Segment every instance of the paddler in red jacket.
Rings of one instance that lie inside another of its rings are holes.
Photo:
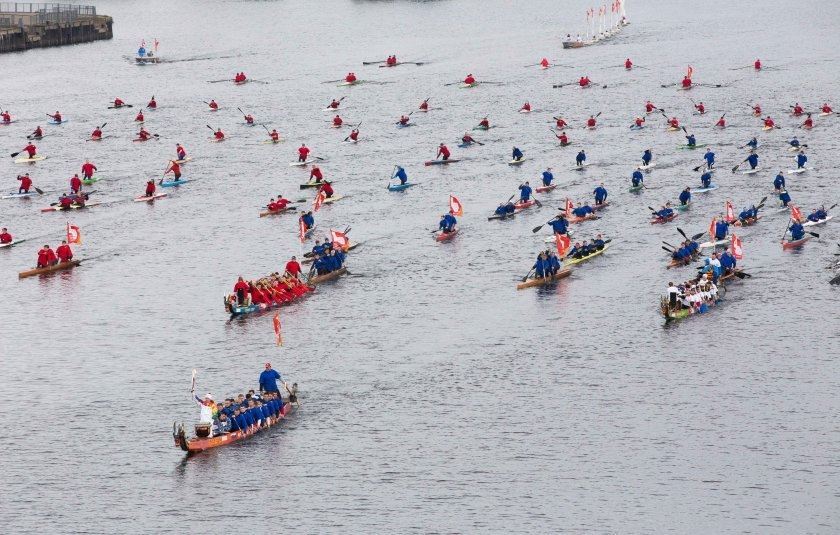
[[[556,128],[559,129],[564,129],[569,124],[561,117],[557,117],[555,118],[556,122]]]
[[[59,123],[63,122],[63,119],[59,111],[57,110],[54,115],[53,113],[52,115],[48,114],[47,115],[52,118],[55,123]]]
[[[151,136],[150,132],[146,131],[142,126],[140,130],[137,135],[137,139],[143,141],[149,140]]]
[[[672,118],[668,120],[668,124],[669,128],[676,129],[680,128],[679,121],[676,117],[672,117]]]
[[[478,126],[481,128],[488,129],[490,128],[490,124],[488,118],[484,117],[480,122]]]
[[[147,105],[147,109],[148,108],[153,110],[156,109],[157,105],[154,95],[151,98],[151,99]]]
[[[222,141],[225,139],[225,135],[221,129],[221,127],[214,132],[214,139],[217,141]]]
[[[769,129],[770,128],[774,128],[775,124],[772,118],[768,116],[764,120],[764,127]]]
[[[439,144],[439,149],[437,153],[436,158],[441,156],[441,159],[445,161],[449,159],[450,155],[450,151],[449,150],[444,143]]]
[[[247,282],[245,282],[242,276],[239,276],[237,281],[233,289],[234,293],[237,297],[237,301],[239,305],[245,304],[249,291],[249,286]]]
[[[705,107],[703,102],[702,101],[698,104],[693,105],[698,113],[698,114],[703,115],[706,113]]]
[[[343,123],[343,121],[339,115],[337,115],[333,118],[332,122],[332,126],[335,127],[341,127]]]
[[[307,159],[310,152],[310,149],[304,144],[302,144],[300,148],[298,150],[299,156],[298,161],[301,162],[305,162]]]
[[[12,235],[8,232],[7,228],[3,227],[0,231],[0,244],[5,244],[10,243],[14,240],[13,239]]]
[[[119,108],[125,105],[124,101],[118,97],[116,98],[115,99],[113,105],[115,108]]]
[[[59,261],[63,263],[71,261],[73,257],[72,251],[66,240],[62,240],[62,245],[58,246],[55,252]]]
[[[419,110],[422,111],[427,112],[429,108],[428,101],[430,99],[425,99],[419,106]]]
[[[626,70],[631,70],[633,66],[633,64],[629,57],[625,61],[624,66]]]
[[[211,111],[217,111],[219,108],[218,104],[216,103],[214,99],[211,99],[211,100],[208,104]]]
[[[590,85],[591,81],[588,77],[589,76],[584,76],[580,78],[579,83],[580,87],[586,87]]]
[[[476,80],[472,74],[471,73],[467,75],[463,81],[464,84],[469,85],[476,83]]]
[[[715,127],[721,128],[725,128],[726,126],[725,116],[721,116],[715,125]]]
[[[151,197],[155,194],[156,188],[155,183],[153,179],[151,179],[147,182],[145,190],[145,197]]]
[[[273,143],[278,143],[280,140],[280,136],[276,129],[272,129],[272,130],[269,134],[270,138]]]
[[[760,59],[756,59],[754,63],[754,69],[757,70],[761,70],[762,66]]]
[[[254,117],[250,114],[246,114],[244,117],[244,119],[247,125],[253,125],[255,121]]]
[[[644,125],[645,119],[641,117],[636,117],[634,121],[634,126],[637,128],[642,128]]]
[[[39,126],[38,125],[31,135],[32,138],[39,139],[43,137],[43,131],[41,127]]]
[[[410,118],[409,117],[405,115],[401,115],[401,116],[397,124],[404,126],[408,124],[410,120]]]
[[[692,80],[689,76],[685,76],[682,81],[681,84],[682,88],[687,89],[691,87],[692,87]]]
[[[173,173],[174,177],[176,181],[180,180],[181,176],[181,169],[179,164],[175,160],[170,160],[170,167],[166,170],[164,174]]]
[[[826,103],[824,103],[821,108],[821,112],[826,114],[830,114],[833,113],[831,106],[830,106]]]
[[[529,112],[531,111],[531,107],[530,102],[526,101],[520,109],[519,111],[522,112]]]
[[[762,112],[762,109],[759,103],[754,105],[750,105],[753,111],[753,115],[757,117],[761,116]]]
[[[586,124],[587,128],[595,128],[597,123],[595,117],[591,115]]]
[[[397,59],[395,55],[393,55],[388,57],[386,61],[386,65],[390,67],[395,66],[398,64]]]
[[[27,172],[23,175],[20,175],[16,178],[21,182],[18,193],[29,193],[29,190],[32,186],[32,181]]]
[[[322,172],[318,166],[314,165],[311,170],[309,180],[312,181],[314,177],[314,182],[318,183],[322,182],[323,178]]]
[[[357,80],[355,73],[351,72],[347,74],[345,78],[345,82],[350,83],[355,83]]]
[[[805,120],[801,126],[801,128],[806,129],[812,129],[813,127],[813,120],[811,116],[811,113],[808,113]]]
[[[31,158],[35,157],[37,150],[35,145],[30,142],[19,152],[27,152],[28,154],[28,158],[32,159]]]
[[[186,159],[187,155],[185,150],[181,144],[180,143],[176,143],[176,152],[178,160],[182,160]]]
[[[802,115],[804,111],[801,105],[797,102],[792,108],[793,108],[792,115],[797,117]]]
[[[285,266],[285,272],[296,279],[298,278],[302,272],[301,267],[296,258],[296,256],[293,256],[290,261],[289,260]]]
[[[136,116],[134,120],[136,122],[144,122],[144,115],[141,109]]]
[[[83,175],[86,180],[92,178],[94,173],[98,168],[87,159],[83,165],[82,164],[81,170]]]
[[[280,194],[277,199],[275,203],[275,205],[276,209],[280,210],[284,209],[289,205],[290,201],[290,200],[286,199]]]
[[[80,193],[82,186],[82,182],[78,175],[79,174],[74,174],[70,181],[70,185],[71,193]]]
[[[650,100],[646,101],[645,107],[646,113],[650,114],[651,113],[658,108],[654,105]]]
[[[358,129],[354,128],[351,132],[347,139],[345,141],[348,139],[353,141],[354,142],[358,141],[359,131]]]
[[[0,118],[2,118],[2,122],[5,124],[10,124],[11,122],[11,116],[9,112],[7,111],[3,111],[1,115],[0,113]]]
[[[101,140],[103,134],[101,128],[97,126],[91,134],[90,139],[93,140]]]
[[[542,68],[546,68],[550,67],[550,62],[549,62],[546,57],[542,58],[539,64]]]
[[[471,144],[469,145],[476,143],[476,140],[467,132],[466,131],[461,140],[463,144]]]
[[[558,136],[555,132],[555,134],[562,146],[568,145],[570,143],[565,131],[562,131]]]
[[[54,252],[50,247],[51,246],[45,244],[42,249],[38,251],[37,262],[37,267],[40,268],[47,267],[53,265],[57,262],[57,258]]]
[[[326,198],[330,198],[334,195],[334,191],[329,181],[325,181],[321,187],[320,186],[320,191],[323,191],[326,196]]]

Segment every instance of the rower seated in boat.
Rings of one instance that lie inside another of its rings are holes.
[[[592,240],[591,244],[592,252],[603,250],[606,245],[607,244],[600,233],[595,235],[597,236]]]
[[[0,231],[0,244],[9,244],[13,242],[13,236],[9,233],[7,228],[3,227]]]
[[[590,214],[594,214],[594,211],[592,207],[588,205],[583,205],[572,209],[572,213],[575,217],[582,218],[588,217]]]
[[[468,133],[465,133],[462,138],[462,143],[470,145],[476,143],[475,139]]]
[[[805,237],[805,233],[803,225],[798,222],[794,222],[794,223],[790,225],[789,230],[792,237],[792,241],[797,241],[802,239]]]
[[[489,121],[487,117],[485,117],[480,121],[478,126],[485,129],[489,129],[490,125]]]
[[[829,216],[824,206],[813,210],[812,213],[807,216],[807,220],[811,222],[819,222],[826,219]]]
[[[439,223],[439,228],[442,233],[450,233],[454,231],[457,221],[455,217],[450,212],[441,216]]]
[[[336,271],[342,268],[346,253],[335,249],[331,249],[330,252],[316,258],[313,265],[318,275],[322,275]]]
[[[498,206],[495,210],[495,215],[502,216],[506,216],[515,213],[515,206],[513,202],[506,202],[508,203],[503,203]]]
[[[400,120],[399,118],[398,124],[404,126],[408,125],[410,119],[409,117],[405,115],[401,115]]]
[[[45,244],[42,249],[38,251],[36,268],[41,268],[48,267],[58,263],[58,258],[54,252],[49,245]]]
[[[741,223],[748,223],[758,218],[758,209],[753,204],[752,206],[744,208],[739,214],[738,218]]]
[[[555,235],[563,235],[567,234],[568,230],[568,222],[562,213],[547,223],[551,226],[552,230]]]
[[[278,196],[276,201],[273,197],[270,201],[267,206],[267,210],[274,212],[286,209],[290,201],[287,199],[283,198],[282,194]]]
[[[672,216],[674,213],[673,209],[670,207],[670,203],[666,203],[659,211],[654,212],[654,217],[661,219],[666,219]]]

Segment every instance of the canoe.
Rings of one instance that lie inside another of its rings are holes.
[[[570,168],[570,170],[577,171],[579,171],[584,169],[590,165],[589,163],[584,163],[580,165],[576,165]]]
[[[61,125],[66,123],[69,122],[69,119],[63,118],[62,121],[58,122],[53,120],[47,121],[47,124],[54,125]]]
[[[708,144],[697,144],[693,145],[682,144],[678,145],[677,144],[677,149],[690,150],[696,149],[703,148],[707,147]]]
[[[249,432],[243,431],[237,431],[218,436],[205,438],[193,437],[188,439],[183,425],[173,424],[173,438],[177,447],[191,455],[206,450],[239,442],[271,427],[278,424],[288,416],[294,409],[292,403],[286,402],[283,405],[279,415],[268,423],[257,429]]]
[[[784,250],[798,247],[802,245],[811,239],[812,239],[812,236],[806,236],[801,239],[793,241],[782,241],[781,243]]]
[[[669,269],[686,266],[694,262],[701,256],[699,252],[690,257],[680,260],[678,260],[671,258],[670,262],[667,264],[666,269]]]
[[[165,181],[160,183],[159,186],[164,187],[177,187],[186,183],[192,181],[192,179],[181,179],[179,180]]]
[[[508,162],[508,165],[518,165],[522,163],[527,159],[524,156],[518,160],[515,160],[515,159]]]
[[[337,270],[322,275],[318,275],[311,277],[308,281],[310,285],[314,285],[329,281],[337,278],[347,273],[347,269],[344,267],[342,267]]]
[[[787,174],[800,174],[804,172],[809,171],[815,169],[812,167],[804,167],[800,168],[787,170]]]
[[[677,127],[672,127],[670,126],[666,128],[667,133],[668,132],[675,132],[681,130],[681,128]]]
[[[807,222],[803,223],[803,227],[807,227],[821,225],[826,223],[834,217],[832,215],[828,215],[826,218],[816,221],[816,222],[808,220]]]
[[[327,198],[323,201],[323,204],[331,204],[340,200],[346,197],[345,195],[334,195],[334,196]]]
[[[776,127],[767,126],[765,126],[761,129],[764,131],[766,131],[774,129]]]
[[[638,185],[640,186],[631,186],[628,191],[632,193],[636,193],[644,189],[646,187],[642,184]]]
[[[731,241],[731,236],[727,236],[727,237],[721,240],[710,241],[699,244],[700,249],[712,248],[720,246],[724,246],[728,245]]]
[[[53,272],[67,270],[71,269],[79,265],[83,261],[79,259],[75,259],[68,262],[60,262],[51,266],[42,268],[36,268],[21,272],[19,272],[19,279],[25,278],[37,275],[47,274]]]
[[[451,232],[445,233],[441,231],[435,235],[435,240],[439,242],[447,241],[452,239],[458,232],[458,228],[454,228]]]
[[[536,200],[531,199],[527,201],[519,201],[514,204],[515,210],[520,211],[529,208],[534,205],[536,204]]]
[[[407,182],[403,184],[392,184],[388,185],[387,189],[390,191],[403,191],[407,189],[412,186],[416,185],[416,183],[409,183]]]
[[[37,153],[34,157],[30,158],[26,157],[22,158],[18,158],[14,160],[14,163],[20,163],[18,164],[27,163],[33,163],[44,160],[48,157],[41,155],[37,155]]]
[[[40,195],[37,191],[31,191],[27,193],[18,193],[12,192],[8,194],[2,196],[0,199],[28,198],[33,196]]]
[[[674,208],[675,210],[684,211],[690,208],[691,207],[691,203],[690,200],[687,204],[683,205],[682,204],[674,206]]]
[[[14,240],[13,238],[13,241],[6,243],[0,243],[0,248],[9,248],[14,246],[27,240],[25,239],[20,239]]]
[[[570,216],[567,220],[569,224],[575,224],[591,220],[599,219],[599,216],[593,213],[583,217]]]
[[[46,207],[41,209],[42,212],[57,211],[75,210],[80,209],[84,209],[95,206],[101,204],[101,202],[89,202],[84,205],[78,205],[74,204],[67,208],[63,208],[58,205]]]
[[[472,88],[477,86],[478,84],[478,82],[474,82],[470,84],[467,84],[462,82],[462,83],[459,84],[459,88]]]
[[[603,248],[592,253],[584,257],[578,258],[568,258],[563,260],[563,265],[564,267],[578,264],[584,262],[602,254],[609,248],[610,244],[605,244]]]
[[[485,131],[495,127],[496,126],[486,126],[478,125],[474,127],[473,126],[472,130],[476,130]]]
[[[569,276],[571,273],[571,268],[566,268],[559,271],[553,275],[545,278],[535,278],[529,279],[525,282],[517,284],[516,289],[519,290],[531,287],[540,286],[551,284],[564,278]]]
[[[637,167],[638,170],[647,171],[655,167],[657,163],[653,162],[650,163],[646,165],[642,165]]]
[[[308,252],[303,254],[305,258],[301,261],[301,264],[306,265],[310,264],[314,261],[313,252]],[[345,249],[345,253],[351,251],[358,247],[362,242],[353,242]]]
[[[92,185],[100,180],[102,180],[102,177],[96,176],[92,176],[94,177],[82,179],[82,183],[85,185]]]
[[[447,160],[437,160],[427,161],[423,164],[426,166],[437,165],[441,165],[453,163],[458,162],[461,160],[459,159],[455,159],[451,158]]]
[[[755,174],[756,173],[760,171],[761,169],[760,167],[756,167],[756,168],[742,171],[742,174],[747,175]]]
[[[343,87],[356,85],[360,83],[360,79],[355,81],[351,82],[344,81],[338,84],[337,83],[337,87]]]
[[[503,220],[515,218],[516,212],[512,212],[514,213],[498,214],[494,214],[488,217],[488,221],[495,220]]]
[[[152,202],[159,198],[166,197],[169,193],[156,193],[151,196],[142,196],[132,199],[136,202]]]
[[[553,190],[557,187],[556,183],[548,186],[539,186],[534,190],[538,193],[545,193]]]
[[[276,215],[281,214],[285,212],[298,210],[296,206],[286,206],[285,208],[276,210],[267,210],[259,213],[259,217],[264,217],[272,215]]]
[[[324,181],[320,182],[312,181],[305,183],[299,185],[299,189],[316,188],[320,188],[324,183]],[[330,180],[331,184],[335,182],[336,181],[331,181]]]
[[[463,142],[456,145],[460,148],[467,148],[472,146],[476,143],[463,143]]]
[[[674,220],[677,216],[679,214],[673,213],[672,214],[666,217],[661,217],[657,216],[653,218],[650,220],[650,224],[663,224]]]
[[[177,163],[180,165],[186,164],[187,163],[193,160],[193,158],[189,157],[185,157],[187,158],[176,160],[175,159],[175,163]]]
[[[710,186],[706,187],[701,187],[694,190],[693,189],[693,193],[703,193],[718,189],[717,185],[712,183]]]

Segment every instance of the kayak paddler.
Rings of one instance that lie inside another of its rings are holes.
[[[253,115],[249,114],[245,114],[244,117],[245,123],[248,125],[253,125],[255,122]]]
[[[520,202],[525,203],[529,201],[533,191],[528,181],[518,187],[520,194]]]
[[[241,83],[246,81],[247,77],[244,72],[240,72],[235,75],[234,82],[237,83]]]
[[[71,193],[80,193],[82,186],[82,181],[79,177],[78,174],[74,174],[70,181],[70,187]]]
[[[145,191],[145,197],[150,197],[154,196],[156,189],[155,183],[153,179],[151,179],[147,181]]]
[[[66,240],[62,240],[62,243],[56,249],[55,253],[59,261],[63,263],[71,261],[73,258],[73,254],[72,250],[68,244]]]
[[[715,161],[715,153],[710,150],[712,149],[707,149],[705,154],[704,155],[704,161],[705,159],[707,169],[709,170],[713,169]]]
[[[121,99],[118,97],[114,99],[113,106],[115,108],[119,108],[125,105],[125,102]]]
[[[318,166],[314,165],[310,172],[309,182],[313,182],[313,177],[315,183],[320,183],[323,181],[323,177],[322,172]]]
[[[328,108],[335,109],[339,108],[340,104],[340,101],[333,98],[331,102],[328,106]]]
[[[91,134],[90,137],[91,140],[99,140],[102,138],[103,134],[101,129],[98,125]]]
[[[633,64],[630,58],[627,58],[624,63],[624,68],[627,70],[631,70],[633,66]]]
[[[690,203],[691,199],[690,187],[687,187],[680,193],[679,198],[680,203],[682,206],[686,206]]]
[[[176,143],[176,152],[177,158],[178,160],[182,160],[186,159],[187,155],[186,151],[180,143]]]
[[[12,120],[11,116],[8,110],[1,112],[0,114],[0,118],[2,118],[2,123],[5,124],[9,124],[13,121]]]
[[[595,196],[595,202],[596,206],[601,205],[606,203],[608,195],[608,192],[604,185],[603,181],[593,192]]]
[[[53,265],[57,263],[57,257],[54,251],[49,247],[51,246],[45,244],[42,249],[38,251],[36,267],[41,268],[48,267]]]
[[[821,106],[821,112],[825,114],[829,114],[833,113],[832,107],[825,103]]]
[[[405,115],[401,115],[400,120],[399,118],[398,124],[404,126],[408,124],[410,120],[410,118],[409,117]]]
[[[456,218],[450,212],[441,216],[439,223],[439,228],[442,233],[450,233],[454,231],[454,228],[457,223]]]
[[[498,206],[494,211],[495,215],[502,216],[506,216],[515,213],[515,206],[513,202],[506,202],[508,203],[503,203]]]
[[[81,169],[84,179],[89,180],[93,177],[94,172],[97,171],[97,167],[88,160],[85,160],[85,162],[82,166]]]
[[[29,193],[29,191],[32,186],[32,181],[28,173],[24,173],[26,174],[16,176],[20,183],[18,193]]]
[[[218,128],[213,134],[216,141],[222,141],[225,139],[225,135],[221,129],[222,128]]]
[[[797,156],[796,158],[797,164],[797,169],[801,169],[804,168],[805,164],[806,164],[808,159],[804,152],[800,152]]]
[[[273,143],[276,143],[280,141],[280,136],[276,129],[271,129],[273,130],[269,133],[270,139]]]
[[[687,74],[683,79],[681,83],[682,88],[687,89],[691,87],[692,87],[692,79]]]
[[[547,276],[550,265],[548,258],[545,252],[541,250],[536,261],[532,268],[535,272],[535,276],[541,279]]]
[[[812,129],[813,127],[813,120],[811,114],[812,113],[808,113],[805,120],[801,126],[800,127],[804,129]]]
[[[595,128],[597,124],[596,119],[594,115],[590,115],[586,123],[586,127],[591,129]]]
[[[211,111],[216,111],[220,108],[214,99],[210,99],[212,100],[208,103],[208,105]]]
[[[775,178],[773,183],[774,189],[778,192],[783,189],[784,189],[785,185],[785,180],[782,171],[779,171],[779,172]]]
[[[341,127],[343,123],[343,121],[341,117],[337,114],[333,119],[332,122],[332,126],[335,127]]]
[[[582,205],[577,207],[572,210],[572,215],[579,218],[584,218],[590,215],[595,213],[592,207],[588,205]]]
[[[300,148],[298,150],[299,155],[298,160],[298,162],[303,162],[307,161],[308,156],[310,152],[310,149],[304,144],[302,144]]]
[[[767,129],[773,128],[775,127],[775,123],[773,119],[769,116],[767,116],[763,121],[764,127]]]
[[[58,110],[53,114],[48,114],[48,116],[52,118],[55,123],[59,123],[63,122],[62,116],[61,115],[59,111]]]
[[[540,63],[539,63],[541,67],[546,68],[550,67],[550,64],[548,60],[545,57],[541,59]]]
[[[484,117],[480,122],[478,126],[481,128],[488,129],[490,128],[490,124],[488,118]]]
[[[678,118],[676,117],[672,117],[672,118],[668,120],[668,122],[669,128],[673,129],[677,129],[680,127]]]
[[[760,59],[756,59],[754,63],[754,70],[761,70],[762,66]]]
[[[31,135],[32,138],[37,139],[41,139],[43,136],[43,131],[41,127],[39,126],[38,125]]]
[[[650,100],[647,100],[645,106],[645,110],[647,114],[653,113],[654,111],[658,109]]]
[[[670,203],[666,203],[659,211],[654,212],[654,216],[660,219],[666,219],[672,216],[675,213],[671,207]]]
[[[652,159],[652,151],[650,148],[645,150],[642,156],[642,158],[643,166],[647,167],[650,163]]]
[[[779,199],[782,203],[782,207],[787,207],[790,202],[791,202],[791,198],[787,191],[784,189],[782,189],[779,194]]]
[[[757,154],[753,152],[746,158],[747,162],[750,166],[751,169],[756,169],[756,166],[757,168],[759,162],[759,158]]]
[[[354,128],[349,135],[348,138],[349,139],[355,142],[358,141],[359,131],[357,128]]]
[[[568,124],[562,117],[559,117],[555,118],[556,122],[556,129],[562,129],[569,125]]]
[[[476,79],[471,73],[467,75],[463,81],[464,85],[472,85],[476,83]]]
[[[583,166],[584,162],[586,161],[586,157],[585,150],[581,149],[577,155],[575,161],[577,166],[579,167]]]
[[[436,158],[439,157],[444,161],[448,160],[450,156],[450,152],[449,150],[444,143],[440,143]]]
[[[522,112],[530,112],[531,110],[531,106],[529,102],[527,100],[520,109],[519,111]]]
[[[520,161],[524,156],[521,150],[518,148],[514,146],[512,150],[512,160],[515,161]]]
[[[824,206],[823,207],[817,208],[812,211],[812,213],[807,216],[807,220],[811,222],[819,222],[827,218],[828,214]]]
[[[644,127],[644,125],[645,119],[641,117],[636,117],[634,121],[634,123],[631,127],[638,129],[640,129]]]
[[[796,117],[801,116],[804,112],[804,110],[801,105],[797,102],[793,107],[792,105],[792,115]]]
[[[150,132],[146,131],[142,126],[140,130],[137,135],[137,139],[143,141],[149,140],[151,136]]]
[[[396,166],[396,170],[392,177],[393,178],[398,178],[400,181],[400,185],[404,185],[407,181],[408,177],[406,172],[404,168],[400,166]]]
[[[632,187],[637,187],[643,184],[644,176],[641,171],[637,169],[632,174],[631,179]]]
[[[588,77],[589,76],[584,76],[579,79],[579,83],[578,81],[580,87],[586,87],[590,85],[591,81]]]
[[[471,145],[472,144],[476,143],[476,141],[467,131],[462,138],[462,143]]]
[[[803,225],[798,222],[794,222],[790,225],[789,230],[792,237],[792,241],[798,241],[805,237],[805,233]]]
[[[356,73],[350,72],[346,75],[345,80],[345,82],[350,83],[354,83],[358,80],[355,74]]]
[[[552,168],[548,167],[542,174],[542,182],[543,186],[547,187],[551,185],[551,183],[554,178],[553,174],[551,172]]]
[[[715,125],[715,127],[721,128],[725,128],[726,126],[725,116],[721,116],[718,120]]]
[[[152,110],[156,109],[157,105],[154,95],[153,95],[147,105],[147,108]]]
[[[426,99],[420,103],[418,110],[426,112],[429,108],[428,101],[429,99]]]
[[[752,139],[745,144],[745,146],[751,148],[749,149],[753,150],[757,149],[758,143],[757,137],[753,137]]]
[[[749,207],[744,207],[739,214],[738,219],[741,223],[745,223],[752,219],[757,219],[758,215],[758,209],[753,205]]]
[[[570,144],[570,142],[567,135],[566,135],[565,131],[562,131],[558,136],[555,132],[555,134],[557,138],[561,144],[561,146],[565,146]]]
[[[704,115],[706,111],[705,108],[704,104],[702,101],[698,104],[695,104],[694,106],[699,115]]]
[[[12,242],[13,240],[13,236],[9,233],[7,228],[3,227],[0,231],[0,244],[7,244]]]
[[[696,139],[694,135],[692,134],[688,134],[690,135],[685,136],[687,142],[687,146],[690,147],[696,147]]]

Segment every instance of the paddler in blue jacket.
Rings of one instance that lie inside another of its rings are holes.
[[[704,160],[706,161],[707,169],[711,170],[714,166],[715,160],[715,154],[710,150],[712,149],[707,149],[706,153],[704,155]]]
[[[568,231],[568,222],[562,214],[557,216],[552,220],[548,223],[552,228],[554,234],[565,235]]]
[[[703,188],[709,188],[711,185],[712,174],[711,173],[707,171],[702,174],[700,178],[701,182]]]
[[[729,225],[722,216],[720,219],[718,219],[715,225],[715,240],[719,241],[725,239],[728,233]]]
[[[679,200],[682,206],[686,206],[690,203],[691,199],[690,187],[686,187],[680,194],[679,196]]]
[[[785,188],[785,180],[782,171],[779,171],[779,172],[775,178],[773,184],[776,191],[777,192]]]
[[[603,239],[601,234],[597,234],[595,238],[592,241],[591,245],[593,250],[601,250],[605,247],[606,243]]]
[[[405,184],[408,178],[405,169],[400,166],[396,166],[396,171],[393,176],[392,178],[397,178],[401,181],[400,182],[401,185]]]
[[[585,152],[582,148],[577,155],[575,160],[578,167],[582,166],[586,160],[586,156]]]
[[[742,223],[746,222],[751,219],[757,218],[758,210],[754,205],[748,208],[746,206],[739,214],[738,218]]]
[[[644,176],[643,175],[640,170],[636,169],[632,174],[631,180],[632,184],[632,187],[638,187],[639,185],[643,185]]]
[[[666,219],[673,215],[674,213],[673,209],[670,207],[670,203],[666,203],[666,205],[662,207],[659,211],[653,213],[658,218],[662,219]]]
[[[572,214],[577,217],[582,218],[594,213],[594,210],[588,205],[582,205],[572,210]]]
[[[719,259],[723,273],[727,273],[731,270],[734,270],[737,264],[737,261],[733,255],[727,250],[721,254]]]
[[[643,166],[648,166],[650,163],[652,159],[652,154],[651,149],[646,149],[643,154],[642,157]]]
[[[797,169],[800,169],[804,167],[808,159],[804,152],[800,152],[796,157],[797,161]]]
[[[604,204],[606,201],[608,196],[608,192],[604,186],[604,183],[602,183],[594,190],[595,200],[595,204],[598,205]]]
[[[751,169],[756,169],[757,165],[758,167],[759,158],[757,154],[753,152],[754,153],[750,153],[746,160],[748,164],[749,164]]]
[[[696,139],[694,135],[689,133],[686,137],[688,147],[695,147],[696,145]]]
[[[548,265],[547,259],[544,252],[540,252],[536,261],[532,268],[536,273],[536,277],[541,278],[545,278],[548,270]]]
[[[800,147],[800,143],[797,137],[795,135],[792,140],[788,142],[791,147],[798,148]]]
[[[316,239],[315,244],[312,249],[312,251],[313,255],[320,256],[324,254],[326,250],[326,244],[322,244],[319,242],[321,241]]]
[[[548,271],[551,275],[555,275],[561,268],[561,264],[555,252],[547,252],[547,263]]]
[[[518,161],[522,159],[523,155],[522,151],[518,148],[517,147],[513,147],[512,153],[512,157],[513,161]]]
[[[508,202],[499,205],[495,210],[495,215],[503,216],[508,215],[515,213],[515,206],[513,202]]]
[[[551,170],[552,168],[548,167],[542,174],[542,182],[543,186],[550,186],[552,181],[554,178],[553,173],[552,175]]]
[[[791,197],[790,196],[785,189],[780,190],[779,199],[783,204],[781,205],[786,208],[791,201]]]
[[[442,214],[439,224],[439,229],[444,233],[449,233],[453,231],[454,227],[457,223],[456,218],[452,214],[448,213],[443,215]]]
[[[798,222],[794,222],[789,228],[792,237],[792,241],[796,241],[804,238],[805,234],[804,227]]]
[[[146,51],[145,47],[141,45],[137,52],[138,57],[145,57],[146,53]]]
[[[827,218],[828,214],[824,207],[813,210],[811,214],[807,217],[808,221],[815,222],[819,222]]]
[[[303,222],[306,230],[312,229],[315,223],[314,218],[311,211],[308,211],[301,216],[301,219]]]
[[[520,196],[520,202],[529,202],[532,192],[532,188],[530,186],[527,180],[525,183],[519,186]]]
[[[751,148],[749,149],[754,150],[758,147],[758,142],[756,137],[753,137],[750,141],[745,144],[745,146]]]

